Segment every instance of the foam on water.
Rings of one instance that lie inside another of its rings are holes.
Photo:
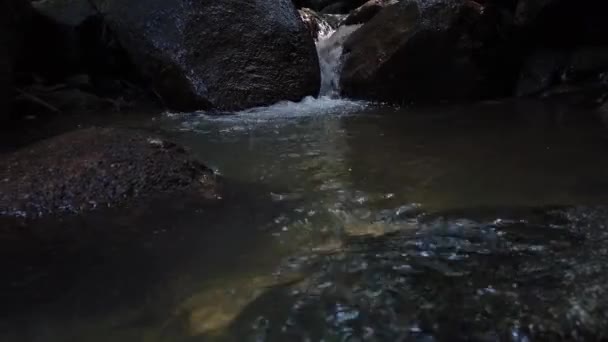
[[[319,21],[319,30],[318,35],[316,39],[317,42],[322,41],[330,37],[335,31],[335,29],[328,23],[324,21]]]
[[[233,124],[253,124],[276,123],[293,121],[294,119],[329,115],[347,115],[360,112],[369,106],[368,102],[326,97],[306,97],[301,102],[283,101],[270,106],[256,107],[236,112],[212,113],[203,111],[189,114],[185,113],[167,113],[166,115],[171,118],[186,118],[183,124],[183,128],[193,127],[192,125],[202,121]]]

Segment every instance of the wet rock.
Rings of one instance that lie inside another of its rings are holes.
[[[298,8],[309,8],[318,11],[332,2],[332,0],[293,0],[294,5]]]
[[[377,14],[385,7],[396,3],[396,0],[370,0],[351,12],[348,16],[342,23],[342,25],[353,25],[366,23],[370,20]]]
[[[450,213],[418,222],[418,227],[380,236],[360,236],[348,238],[339,249],[326,255],[311,253],[294,260],[286,260],[282,269],[305,269],[307,278],[280,291],[268,291],[249,304],[233,322],[228,331],[240,331],[240,340],[257,337],[252,328],[257,317],[267,318],[266,326],[282,328],[269,330],[272,335],[267,340],[304,340],[314,334],[315,340],[439,341],[460,340],[486,341],[509,340],[525,341],[538,340],[564,340],[577,341],[602,340],[606,338],[608,310],[605,264],[606,208],[526,208],[519,213],[513,212],[506,217],[493,215],[487,219],[455,217]]]
[[[294,4],[299,8],[304,8],[302,7],[310,8],[318,12],[329,14],[346,14],[350,11],[360,6],[366,2],[366,0],[294,0]]]
[[[328,36],[338,27],[339,21],[331,17],[322,15],[312,10],[307,8],[302,9],[298,10],[302,20],[306,25],[311,36],[315,41],[322,39]]]
[[[139,197],[157,195],[161,193],[184,190],[198,192],[205,198],[214,199],[219,197],[218,185],[212,171],[190,158],[182,148],[150,134],[135,130],[111,128],[90,128],[75,131],[37,143],[0,158],[0,215],[38,217],[53,214],[70,213],[117,205]]]
[[[34,2],[33,6],[36,11],[45,16],[52,19],[58,23],[71,27],[77,27],[98,14],[96,10],[89,1],[75,0],[43,0]]]
[[[6,118],[10,101],[12,97],[12,86],[14,74],[15,64],[19,56],[23,39],[23,33],[29,23],[31,14],[28,0],[3,0],[0,4],[0,46],[3,46],[0,50],[0,120]]]
[[[321,10],[321,13],[328,14],[345,14],[349,12],[352,7],[352,3],[351,3],[347,1],[339,1],[331,4],[325,7]]]
[[[595,102],[601,103],[608,92],[607,76],[608,70],[608,48],[602,47],[582,47],[572,51],[541,49],[529,57],[522,70],[516,92],[516,96],[539,95],[546,97],[574,97],[577,102],[591,104]]]
[[[566,83],[558,84],[548,88],[540,94],[540,97],[544,99],[548,99],[555,103],[559,103],[578,108],[596,108],[608,99],[608,94],[607,79],[600,82]]]
[[[488,97],[502,96],[511,92],[516,79],[513,74],[517,61],[509,56],[515,52],[503,45],[499,30],[501,17],[477,3],[464,0],[453,0],[427,1],[407,0],[385,8],[347,40],[344,47],[344,63],[340,82],[343,95],[351,97],[400,103],[407,102],[454,101],[473,100]]]
[[[564,72],[563,78],[568,81],[575,81],[591,79],[598,79],[603,78],[604,74],[608,71],[608,46],[585,46],[577,49],[570,54],[568,64]]]
[[[317,94],[320,82],[318,62],[314,44],[291,1],[283,0],[272,2],[257,0],[244,3],[237,0],[193,2],[189,1],[93,0],[92,2],[103,15],[110,28],[116,33],[140,72],[149,81],[168,107],[179,110],[191,110],[209,108],[232,110],[270,104],[282,100],[299,100],[305,96]]]
[[[520,26],[526,25],[536,19],[539,14],[547,6],[551,3],[555,2],[555,0],[519,0],[517,3],[515,13],[515,23]]]
[[[557,83],[559,79],[564,67],[567,62],[567,55],[563,51],[547,50],[541,50],[532,54],[526,61],[522,69],[516,90],[516,96],[525,96],[537,94],[553,85]]]
[[[516,95],[526,95],[535,94],[560,100],[571,99],[567,102],[587,104],[601,103],[605,97],[605,73],[608,69],[606,49],[608,45],[608,24],[604,18],[604,14],[608,9],[608,3],[599,1],[583,0],[575,3],[567,0],[519,0],[514,13],[514,21],[519,33],[519,44],[529,51],[521,72]]]

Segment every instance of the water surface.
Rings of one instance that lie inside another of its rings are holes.
[[[24,247],[35,255],[5,250],[2,300],[7,304],[0,312],[0,341],[378,341],[600,339],[608,336],[606,221],[608,188],[607,132],[599,112],[537,102],[509,102],[407,109],[324,97],[223,115],[202,113],[167,113],[155,118],[130,119],[126,125],[161,131],[226,177],[226,202],[215,208],[202,207],[195,198],[160,198],[150,202],[81,216],[37,223],[37,231],[80,231],[79,239],[42,237]]]

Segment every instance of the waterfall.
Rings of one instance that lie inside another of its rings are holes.
[[[316,42],[318,47],[319,40],[320,41],[322,41],[327,39],[336,31],[334,27],[332,26],[327,22],[323,20],[318,20],[318,30]]]
[[[339,80],[341,65],[341,59],[344,43],[349,36],[362,25],[340,26],[337,30],[333,30],[328,24],[328,28],[323,27],[323,34],[319,33],[319,38],[316,44],[319,58],[321,77],[321,87],[319,97],[337,97],[340,95]]]

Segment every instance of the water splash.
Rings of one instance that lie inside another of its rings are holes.
[[[319,29],[317,37],[316,42],[322,41],[327,39],[336,31],[334,27],[333,27],[327,22],[319,19],[318,23]]]
[[[317,98],[311,97],[306,97],[301,102],[284,101],[268,106],[256,107],[236,112],[212,113],[203,111],[192,113],[178,113],[168,112],[164,115],[169,119],[181,122],[180,129],[186,131],[198,131],[201,124],[213,122],[221,126],[228,126],[232,130],[244,130],[250,126],[269,125],[267,124],[279,125],[286,124],[299,119],[330,115],[334,116],[349,115],[363,112],[371,105],[367,102],[333,98],[322,96]]]

